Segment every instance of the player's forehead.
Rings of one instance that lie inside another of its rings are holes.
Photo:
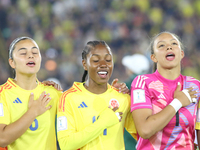
[[[33,46],[38,48],[39,50],[39,48],[36,42],[30,39],[24,39],[22,40],[21,40],[15,44],[15,48],[24,47]]]
[[[103,54],[107,54],[112,55],[112,53],[110,47],[107,46],[102,44],[99,44],[95,46],[90,52],[91,55],[96,55],[94,54],[98,55]]]
[[[29,39],[25,39],[23,40],[22,40],[16,43],[13,50],[13,54],[19,52],[23,50],[34,50],[39,51],[39,48],[37,44],[34,40]]]
[[[155,45],[161,42],[174,41],[180,42],[179,41],[176,36],[170,33],[163,33],[161,34],[156,38],[154,43]]]

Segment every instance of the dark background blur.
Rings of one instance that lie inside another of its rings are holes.
[[[81,81],[83,70],[81,63],[81,54],[82,50],[88,41],[98,39],[106,41],[111,48],[114,55],[115,68],[110,82],[117,77],[120,81],[124,81],[127,77],[124,66],[121,64],[122,57],[128,54],[141,53],[145,55],[149,58],[150,54],[148,47],[152,36],[162,31],[168,31],[173,32],[180,36],[185,47],[185,57],[182,62],[182,73],[185,75],[190,75],[198,79],[200,74],[200,0],[110,0],[24,0],[0,0],[0,84],[3,84],[11,74],[8,63],[8,48],[10,44],[16,37],[23,36],[28,36],[34,39],[38,44],[40,48],[42,56],[42,62],[41,69],[38,74],[38,79],[41,81],[51,78],[57,78],[61,83],[64,90],[70,87],[74,81]]]

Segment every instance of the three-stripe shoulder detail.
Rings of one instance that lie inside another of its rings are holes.
[[[7,82],[1,86],[0,87],[0,94],[3,90],[4,89],[11,89],[13,87],[17,87],[15,85],[10,82]]]
[[[145,79],[149,78],[148,77],[141,75],[139,75],[136,82],[135,87],[135,88],[139,88],[144,89],[145,83]]]
[[[71,93],[73,93],[77,91],[74,87],[73,87],[69,89],[63,93],[60,99],[59,106],[59,111],[63,111],[64,113],[65,108],[65,104],[66,96]]]
[[[83,91],[75,84],[74,85],[76,89],[77,90],[81,92]]]
[[[196,81],[200,82],[199,80],[194,78],[190,76],[186,76],[186,81]]]

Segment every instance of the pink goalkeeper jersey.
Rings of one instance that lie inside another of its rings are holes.
[[[173,99],[174,92],[177,86],[178,82],[180,82],[183,89],[191,87],[198,91],[198,101],[200,96],[199,89],[199,81],[191,77],[187,76],[180,75],[177,79],[173,80],[165,79],[156,71],[155,73],[151,74],[144,75],[138,76],[133,80],[131,87],[131,111],[144,108],[152,109],[153,115],[159,112],[167,106]],[[182,149],[192,150],[194,149],[195,129],[196,116],[197,112],[197,103],[199,102],[190,104],[186,107],[182,107],[177,113],[171,120],[166,127],[162,130],[158,132],[149,139],[143,139],[138,134],[138,142],[136,146],[137,150],[184,150]]]

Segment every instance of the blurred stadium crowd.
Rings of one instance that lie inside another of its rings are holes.
[[[42,56],[42,64],[41,69],[38,74],[38,79],[42,81],[53,77],[59,80],[64,90],[70,87],[74,81],[81,81],[83,70],[81,63],[81,53],[88,40],[100,39],[106,41],[111,48],[114,55],[115,68],[111,79],[118,77],[122,81],[126,79],[125,69],[121,62],[123,56],[136,53],[141,53],[149,57],[150,53],[148,47],[152,36],[157,33],[163,31],[168,31],[173,32],[180,36],[185,47],[185,57],[182,63],[182,73],[200,79],[200,21],[200,0],[136,0],[95,0],[0,0],[0,84],[4,83],[11,74],[8,64],[8,47],[12,40],[19,36],[28,36],[34,39],[38,44],[40,48]]]

